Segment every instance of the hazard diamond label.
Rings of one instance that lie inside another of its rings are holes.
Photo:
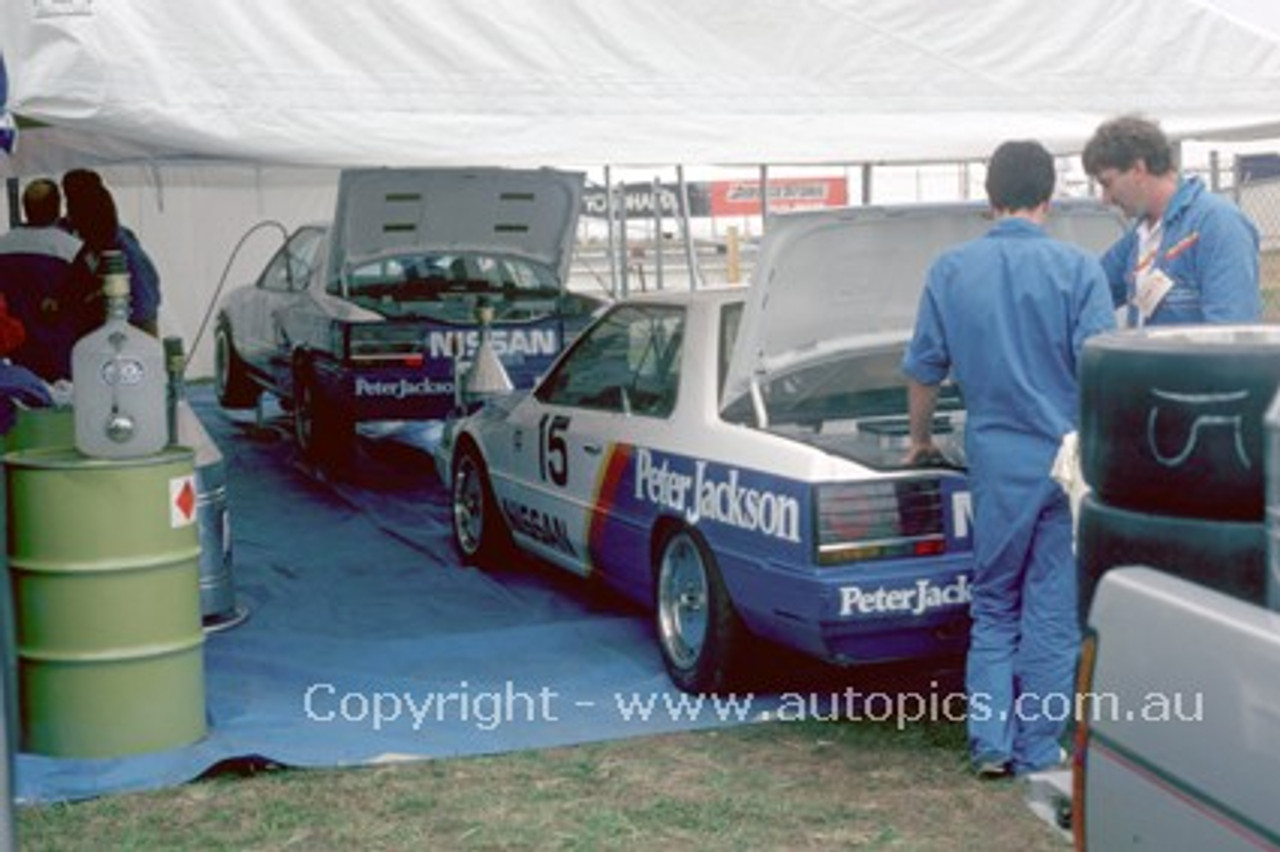
[[[170,479],[169,484],[170,520],[172,528],[178,528],[190,525],[196,521],[196,513],[197,497],[194,474]]]

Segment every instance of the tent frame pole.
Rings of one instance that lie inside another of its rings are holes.
[[[682,163],[676,166],[679,209],[678,213],[683,231],[683,240],[689,279],[689,290],[697,290],[702,286],[701,273],[697,263],[696,252],[691,229],[688,190]]]

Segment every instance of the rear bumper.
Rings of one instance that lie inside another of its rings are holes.
[[[721,557],[731,594],[748,626],[756,633],[839,666],[963,654],[968,647],[971,556],[968,552],[929,558],[887,561],[840,568],[798,568]]]
[[[427,362],[421,366],[386,365],[351,367],[332,361],[320,361],[315,364],[315,375],[320,391],[353,421],[400,420],[444,420],[456,412],[455,383],[452,362]],[[531,387],[540,371],[507,368],[514,388],[522,389]]]

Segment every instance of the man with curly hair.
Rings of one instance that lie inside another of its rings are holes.
[[[1259,280],[1259,237],[1256,227],[1234,203],[1209,191],[1199,178],[1181,176],[1175,165],[1172,146],[1156,122],[1132,114],[1108,120],[1099,126],[1083,150],[1083,166],[1102,188],[1104,200],[1119,207],[1134,224],[1102,257],[1115,303],[1126,326],[1172,324],[1257,322],[1263,317]]]

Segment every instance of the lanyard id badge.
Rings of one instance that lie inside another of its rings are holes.
[[[1164,271],[1153,268],[1137,277],[1133,303],[1138,312],[1138,325],[1144,325],[1173,286],[1173,282]]]
[[[1158,221],[1153,225],[1141,224],[1138,229],[1139,243],[1139,253],[1134,272],[1134,281],[1128,307],[1128,324],[1131,328],[1144,326],[1174,283],[1156,264],[1163,235],[1163,223]]]

